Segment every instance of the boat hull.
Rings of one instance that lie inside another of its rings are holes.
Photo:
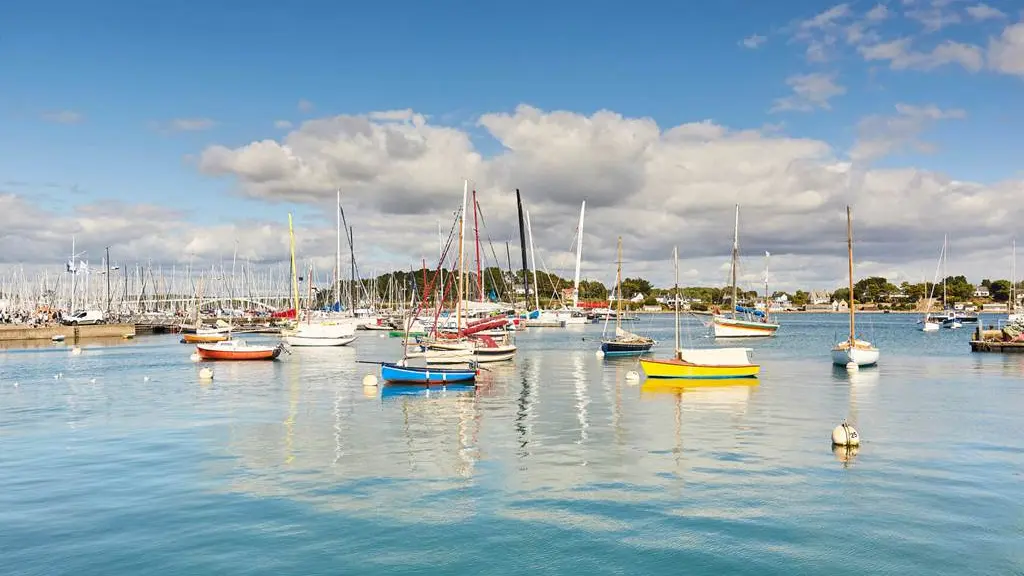
[[[280,355],[283,350],[283,345],[272,347],[257,346],[234,349],[219,349],[214,346],[207,346],[199,343],[196,348],[200,359],[205,360],[223,360],[244,361],[267,360],[276,360]]]
[[[228,334],[183,334],[181,342],[187,344],[209,343],[213,343],[225,341],[229,339]]]
[[[841,345],[838,345],[832,349],[831,353],[833,364],[843,366],[853,363],[860,367],[876,365],[881,354],[877,348],[864,346],[858,346],[851,349],[846,342]]]
[[[729,318],[715,317],[713,320],[713,329],[715,338],[738,338],[761,337],[770,337],[774,336],[780,325],[776,324],[736,320]]]
[[[741,365],[709,365],[695,364],[679,360],[640,359],[640,366],[648,378],[676,379],[720,379],[753,378],[759,374],[760,366],[755,364]]]
[[[405,367],[392,363],[381,364],[381,379],[393,384],[436,384],[459,383],[471,383],[476,381],[476,369],[453,369],[422,367]]]
[[[629,342],[603,341],[601,345],[601,350],[605,356],[635,356],[649,353],[654,344],[654,341],[640,342]]]
[[[356,340],[356,336],[322,337],[307,337],[298,335],[284,337],[283,339],[289,346],[298,347],[331,347],[344,346],[349,344]]]

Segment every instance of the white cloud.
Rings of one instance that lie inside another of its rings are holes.
[[[1024,21],[1016,24],[1007,26],[999,37],[990,39],[987,52],[989,68],[1005,74],[1024,76]]]
[[[886,5],[882,4],[878,4],[868,12],[865,16],[867,20],[876,22],[884,20],[889,16],[890,12]]]
[[[758,48],[762,45],[767,41],[767,37],[762,35],[755,34],[743,39],[741,42],[742,45],[747,48],[754,49]]]
[[[41,115],[43,119],[49,122],[64,124],[74,124],[82,122],[84,119],[84,115],[78,112],[70,110],[62,110],[58,111],[46,112]]]
[[[792,90],[794,94],[776,100],[770,111],[774,112],[785,111],[810,111],[818,108],[827,110],[831,108],[829,102],[832,98],[846,93],[846,88],[836,83],[836,74],[813,73],[811,74],[790,76],[785,82]]]
[[[849,4],[844,3],[832,7],[825,11],[816,15],[809,19],[805,20],[800,23],[800,29],[806,29],[825,28],[836,24],[837,21],[845,18],[851,15],[851,10]]]
[[[300,99],[297,104],[297,108],[300,112],[307,113],[314,111],[315,105],[311,101],[304,99]]]
[[[934,105],[918,106],[900,103],[895,106],[897,114],[892,116],[873,115],[862,120],[858,128],[859,137],[850,153],[851,160],[859,164],[867,163],[890,154],[903,151],[908,148],[918,152],[932,152],[932,145],[919,139],[920,134],[938,120],[961,119],[966,118],[966,111],[959,109],[943,110]]]
[[[274,127],[278,129],[291,129],[293,126],[293,122],[286,120],[278,120],[274,122]]]
[[[945,40],[928,52],[913,51],[910,38],[901,38],[891,41],[863,46],[857,48],[864,59],[870,61],[889,61],[891,69],[898,70],[909,69],[930,70],[947,65],[956,64],[971,72],[977,72],[982,68],[984,61],[983,51],[978,46]]]
[[[335,188],[341,187],[347,212],[356,223],[357,239],[380,259],[376,268],[405,267],[437,252],[437,221],[447,222],[461,198],[461,178],[472,179],[486,214],[486,235],[501,243],[516,239],[514,189],[521,188],[531,216],[539,257],[553,272],[568,273],[572,265],[570,248],[580,200],[588,199],[583,275],[610,280],[616,236],[623,235],[631,273],[647,274],[659,282],[668,282],[665,263],[674,243],[682,247],[687,267],[703,271],[695,282],[723,282],[717,268],[729,255],[732,204],[741,203],[743,249],[752,253],[773,252],[773,284],[830,287],[842,279],[843,204],[853,203],[858,219],[859,255],[885,271],[934,257],[934,230],[941,228],[957,236],[960,254],[1002,244],[998,236],[1024,214],[1012,199],[1024,189],[1020,181],[991,186],[957,181],[941,174],[911,168],[868,169],[869,161],[897,151],[928,149],[920,137],[933,122],[964,117],[964,111],[901,104],[892,116],[865,119],[851,163],[839,160],[828,143],[760,130],[733,130],[708,120],[663,128],[649,118],[630,118],[606,110],[589,115],[521,106],[511,113],[484,114],[478,124],[503,147],[500,153],[485,159],[465,131],[434,124],[414,112],[312,119],[280,140],[260,140],[238,148],[214,146],[203,152],[199,165],[207,174],[234,177],[239,194],[267,201],[300,202],[332,208]],[[822,263],[812,271],[801,269],[809,260]],[[322,254],[330,255],[331,242],[325,241]],[[919,278],[917,267],[907,277]]]
[[[932,33],[937,32],[951,25],[960,23],[961,19],[960,15],[954,12],[946,10],[944,5],[938,5],[933,2],[932,7],[922,9],[910,10],[905,13],[907,17],[920,23],[923,27],[926,33]]]
[[[999,10],[986,4],[982,3],[973,6],[969,6],[966,10],[967,14],[977,21],[982,21],[990,19],[1001,19],[1006,17],[1006,14]]]

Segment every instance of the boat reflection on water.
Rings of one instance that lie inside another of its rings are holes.
[[[386,384],[381,386],[380,393],[382,399],[406,397],[411,396],[420,396],[425,397],[438,396],[442,397],[454,395],[459,396],[474,396],[477,388],[473,385],[455,384],[451,384],[443,386],[411,385],[390,385]]]
[[[724,408],[744,410],[752,392],[759,384],[759,380],[755,378],[735,378],[731,379],[684,380],[672,380],[648,379],[641,385],[641,398],[656,396],[673,395],[677,396],[681,404],[704,407],[716,408]]]

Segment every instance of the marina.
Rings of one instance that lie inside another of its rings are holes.
[[[4,562],[30,575],[57,565],[69,573],[119,572],[134,562],[124,543],[135,539],[153,566],[166,573],[231,572],[236,557],[286,573],[328,571],[343,563],[351,572],[404,571],[516,572],[522,566],[543,564],[552,571],[572,571],[579,557],[549,555],[550,545],[577,547],[600,541],[582,564],[650,573],[673,572],[680,562],[703,565],[699,573],[724,573],[754,561],[760,574],[787,574],[809,557],[817,568],[860,573],[1011,574],[1018,564],[1019,439],[1024,367],[1016,355],[970,354],[968,330],[922,334],[913,315],[858,315],[858,325],[886,354],[884,364],[852,373],[830,365],[826,346],[846,328],[846,316],[806,314],[787,319],[787,335],[751,343],[760,377],[688,382],[628,378],[638,359],[596,358],[601,326],[522,332],[515,361],[490,365],[468,386],[363,385],[378,367],[361,362],[396,356],[401,342],[387,338],[362,338],[354,347],[297,349],[273,362],[188,362],[189,349],[170,334],[85,346],[74,356],[65,343],[0,353],[0,418],[5,456],[0,462],[0,522],[6,529]],[[640,318],[652,326],[655,359],[669,355],[673,340],[671,315]],[[865,438],[859,448],[829,447],[829,430],[846,417]],[[682,346],[712,344],[700,322],[683,317]],[[733,555],[708,553],[710,535],[727,540]],[[382,552],[381,541],[403,541],[401,556]],[[246,336],[254,343],[274,344],[272,336]],[[213,371],[208,381],[197,375],[206,365]],[[833,553],[840,539],[848,554]]]

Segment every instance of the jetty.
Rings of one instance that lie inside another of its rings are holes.
[[[997,329],[992,327],[984,329],[979,325],[975,331],[970,342],[971,352],[1018,353],[1024,353],[1024,340],[1020,339],[1024,336],[1024,326],[1012,323]]]
[[[72,340],[92,338],[133,338],[136,333],[134,324],[104,324],[73,326],[53,324],[44,326],[34,327],[19,325],[10,325],[0,326],[0,341],[51,340],[62,335],[66,340]]]

